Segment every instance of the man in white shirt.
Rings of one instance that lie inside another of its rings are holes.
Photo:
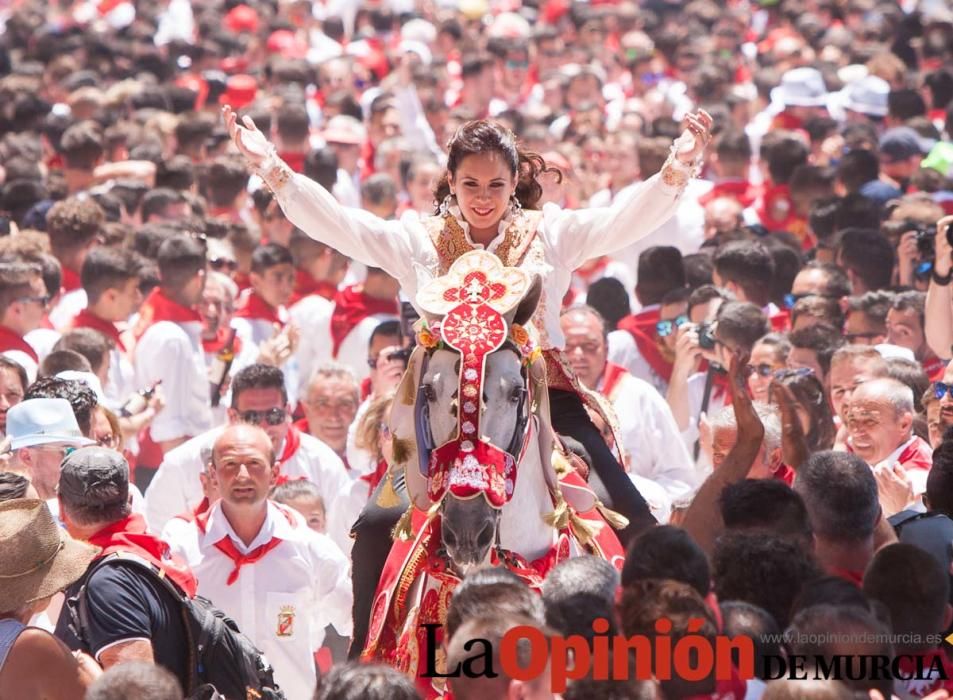
[[[656,390],[646,382],[636,378],[620,366],[607,362],[606,326],[595,308],[580,306],[570,308],[561,316],[561,326],[566,338],[566,354],[576,374],[584,385],[609,399],[619,420],[619,437],[626,456],[624,462],[632,480],[649,503],[655,513],[662,513],[663,521],[670,511],[672,501],[683,501],[692,494],[698,482],[688,453],[668,406]]]
[[[844,413],[848,437],[848,450],[858,455],[874,469],[875,474],[884,470],[892,471],[899,467],[912,486],[914,496],[919,497],[925,492],[927,476],[932,466],[932,449],[927,442],[913,433],[914,399],[912,389],[892,378],[877,378],[865,382],[854,389]]]
[[[199,581],[198,593],[210,599],[237,622],[242,632],[251,638],[274,666],[276,681],[290,699],[311,697],[316,681],[314,654],[321,644],[324,627],[329,621],[342,635],[350,636],[352,597],[347,559],[328,538],[309,529],[301,516],[268,500],[269,489],[277,483],[281,470],[269,435],[259,428],[247,425],[234,425],[225,429],[214,442],[208,472],[221,497],[208,511],[197,516],[171,545],[174,552],[186,558]]]
[[[343,551],[349,551],[351,541],[346,534],[365,503],[367,494],[366,484],[351,478],[340,459],[333,450],[316,438],[300,432],[292,426],[283,373],[279,368],[254,363],[236,374],[232,384],[232,404],[228,411],[228,424],[250,423],[262,427],[271,439],[281,480],[305,478],[316,484],[328,508],[328,533]],[[209,450],[225,428],[218,427],[189,441],[166,455],[146,493],[146,513],[149,524],[155,531],[162,531],[168,521],[175,516],[192,514],[206,508],[200,476]]]
[[[206,259],[204,247],[200,241],[185,233],[171,237],[161,244],[158,253],[160,285],[154,289],[142,307],[136,332],[137,342],[135,353],[136,383],[139,390],[149,389],[161,380],[167,405],[150,426],[152,439],[159,445],[164,453],[212,427],[209,385],[202,342],[202,322],[196,307],[202,299],[206,272]]]

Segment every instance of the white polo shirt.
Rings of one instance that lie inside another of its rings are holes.
[[[353,542],[347,534],[366,503],[368,495],[367,483],[359,479],[359,474],[348,472],[335,452],[323,442],[310,435],[300,433],[299,448],[281,464],[281,474],[291,480],[305,478],[316,485],[325,503],[327,520],[327,533],[343,552],[349,553]],[[162,532],[167,522],[176,516],[192,512],[204,497],[199,476],[211,455],[212,445],[226,427],[222,426],[213,429],[186,442],[166,454],[145,494],[147,523],[154,532]]]
[[[352,590],[347,559],[330,539],[311,530],[298,514],[269,502],[266,520],[256,538],[247,547],[236,535],[217,502],[211,509],[204,534],[195,521],[180,529],[170,545],[173,551],[186,559],[199,582],[198,594],[208,598],[238,623],[240,630],[260,648],[274,668],[276,681],[289,698],[311,698],[316,682],[314,654],[323,641],[324,628],[330,623],[344,636],[351,635]],[[247,554],[276,538],[282,541],[256,562],[243,564],[232,586],[226,582],[236,567],[233,560],[214,545],[228,536],[239,553]]]

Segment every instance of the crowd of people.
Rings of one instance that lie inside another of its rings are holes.
[[[907,655],[943,670],[928,679],[771,680],[757,663],[754,679],[576,680],[564,698],[941,698],[953,687],[946,635],[953,627],[953,243],[953,12],[945,0],[442,0],[432,3],[391,0],[176,0],[150,5],[129,0],[85,0],[71,4],[22,0],[0,8],[0,698],[182,698],[193,690],[180,604],[155,577],[134,567],[99,565],[113,554],[134,554],[187,595],[208,598],[263,652],[287,698],[552,698],[549,678],[463,677],[423,687],[386,666],[358,663],[392,529],[410,506],[388,414],[415,342],[416,290],[449,265],[453,247],[485,249],[540,276],[543,290],[532,335],[546,355],[553,426],[602,501],[627,517],[621,573],[593,556],[573,558],[551,570],[540,594],[506,569],[482,569],[464,578],[449,604],[442,654],[449,668],[468,657],[468,639],[499,640],[515,626],[593,638],[592,620],[606,618],[611,634],[655,636],[658,618],[673,620],[673,635],[748,635],[763,655]],[[522,221],[531,221],[527,261],[512,256]],[[855,641],[823,642],[830,632],[850,633]]]

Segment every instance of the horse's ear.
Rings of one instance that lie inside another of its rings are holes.
[[[541,297],[542,289],[542,277],[536,273],[529,289],[517,307],[512,320],[512,324],[525,325],[533,316]]]

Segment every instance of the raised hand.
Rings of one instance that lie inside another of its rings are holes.
[[[676,159],[687,165],[691,165],[702,155],[710,140],[713,121],[712,117],[704,110],[698,110],[697,112],[688,114],[683,121],[686,128],[676,142]]]
[[[252,169],[259,169],[273,148],[265,136],[256,126],[253,120],[247,114],[242,120],[242,124],[238,124],[238,115],[227,105],[222,108],[222,113],[229,136]]]

